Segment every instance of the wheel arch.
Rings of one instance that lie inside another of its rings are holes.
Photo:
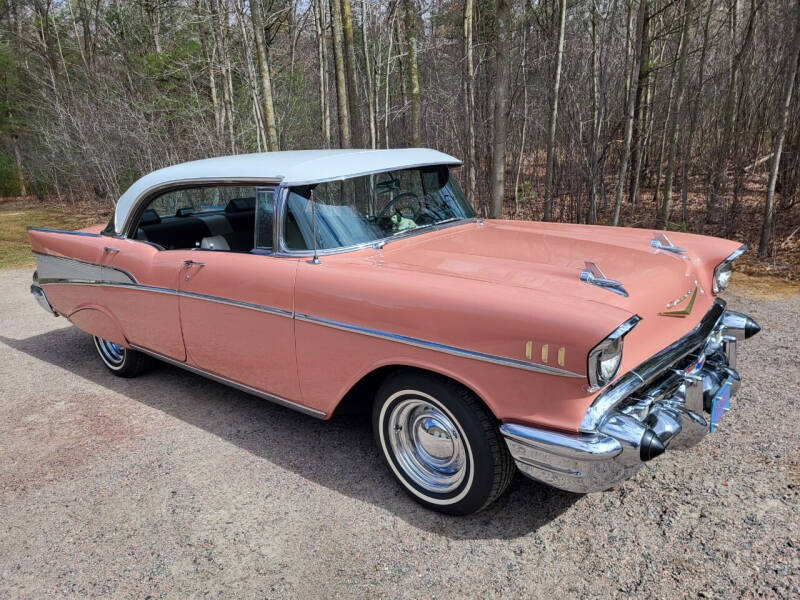
[[[116,317],[107,310],[97,305],[86,305],[78,308],[67,317],[74,325],[83,331],[92,335],[121,345],[126,348],[129,348],[129,344],[125,336],[122,328]]]
[[[392,374],[402,371],[414,372],[434,375],[450,380],[469,391],[497,418],[497,414],[492,406],[474,383],[449,370],[415,363],[411,361],[389,361],[374,367],[357,378],[348,386],[347,390],[329,412],[329,419],[335,413],[339,414],[344,413],[349,414],[367,412],[371,409],[372,402],[377,391],[383,381]]]

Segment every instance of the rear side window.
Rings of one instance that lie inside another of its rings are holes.
[[[191,249],[247,253],[257,248],[271,250],[274,207],[272,188],[235,185],[213,185],[209,186],[195,186],[167,191],[156,197],[147,205],[140,216],[135,237],[163,249]]]

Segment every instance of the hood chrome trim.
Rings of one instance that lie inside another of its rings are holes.
[[[623,297],[628,297],[629,295],[622,282],[608,278],[603,273],[596,263],[589,261],[585,261],[586,268],[582,270],[579,277],[581,281],[604,288]]]
[[[669,252],[680,255],[684,258],[689,258],[683,255],[686,251],[684,248],[675,246],[663,232],[658,232],[649,244],[655,249]]]

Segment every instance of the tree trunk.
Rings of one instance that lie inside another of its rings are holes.
[[[693,16],[692,0],[684,0],[684,20],[678,64],[678,72],[677,93],[674,106],[672,111],[673,117],[670,123],[668,136],[669,140],[668,161],[665,179],[664,195],[661,216],[661,221],[663,228],[667,228],[669,221],[677,148],[678,132],[678,122],[680,118],[684,98],[685,88],[686,63],[691,33],[691,27]]]
[[[552,221],[553,192],[555,139],[557,126],[559,93],[564,50],[566,11],[567,0],[560,0],[559,15],[559,23],[555,72],[550,103],[550,108],[548,134],[546,153],[545,196],[544,221]]]
[[[592,224],[597,222],[597,199],[598,159],[599,139],[602,120],[600,114],[599,60],[597,38],[597,5],[593,1],[591,9],[592,68],[592,136],[590,156],[590,182],[589,209],[586,222]]]
[[[511,12],[508,0],[497,0],[496,8],[495,85],[495,96],[493,121],[494,127],[492,149],[491,178],[491,200],[492,204],[491,217],[497,219],[502,218],[505,186],[506,143],[507,131],[510,73],[509,56],[509,41],[511,26]]]
[[[345,73],[346,69],[343,42],[341,7],[339,0],[329,0],[331,17],[335,70],[335,76],[337,96],[338,120],[340,136],[340,148],[351,148],[351,137],[346,78]]]
[[[515,206],[514,215],[516,216],[520,213],[519,186],[521,171],[525,156],[525,149],[528,115],[528,93],[526,63],[528,23],[526,18],[522,33],[522,42],[520,52],[520,66],[522,75],[523,101],[523,116],[519,155],[515,180],[514,185],[514,198]]]
[[[255,35],[254,35],[259,73],[260,97],[264,131],[268,150],[272,152],[279,150],[271,79],[270,70],[266,49],[266,43],[264,35],[264,24],[260,14],[259,0],[251,0],[250,4],[252,21]]]
[[[631,149],[632,137],[632,132],[634,124],[634,106],[637,97],[638,79],[636,75],[640,70],[639,64],[642,52],[644,32],[645,17],[647,10],[647,0],[641,0],[638,10],[636,33],[636,46],[633,50],[631,62],[631,83],[629,88],[626,108],[625,129],[622,156],[620,162],[613,218],[613,225],[617,226],[619,222],[623,192]],[[629,23],[632,18],[632,9],[629,18]]]
[[[352,10],[350,0],[341,0],[341,9],[347,83],[348,113],[350,117],[350,128],[353,144],[357,147],[363,147],[363,129],[361,125],[356,74],[356,65]]]
[[[794,12],[794,32],[791,45],[786,62],[786,74],[780,124],[775,141],[766,199],[763,224],[759,248],[759,258],[765,258],[770,253],[774,234],[774,196],[789,116],[790,109],[800,57],[800,2],[795,1]]]
[[[418,67],[418,47],[417,20],[415,12],[414,0],[403,0],[404,10],[404,23],[408,48],[408,56],[407,63],[410,92],[410,145],[416,147],[421,146],[421,97]]]
[[[222,130],[222,123],[223,119],[221,112],[216,85],[215,65],[216,43],[214,44],[214,48],[209,51],[207,42],[208,34],[206,27],[206,15],[202,9],[202,0],[198,0],[196,7],[198,17],[200,38],[202,51],[207,65],[207,69],[209,84],[209,96],[211,101],[214,114],[216,136],[220,137]]]
[[[706,224],[718,224],[721,216],[721,210],[727,179],[727,168],[736,115],[736,97],[738,86],[738,75],[742,60],[748,51],[753,38],[755,19],[757,11],[763,0],[751,0],[748,22],[744,39],[741,49],[732,57],[730,70],[729,83],[724,103],[723,116],[722,139],[716,154],[716,160],[710,185],[707,207]],[[737,3],[734,1],[734,12]]]
[[[686,226],[688,218],[689,163],[691,158],[694,139],[698,120],[699,108],[699,103],[704,85],[710,23],[714,10],[714,0],[710,0],[709,6],[704,26],[703,42],[700,59],[697,88],[690,109],[690,122],[687,142],[682,149],[682,188],[681,192],[682,214],[682,224]]]
[[[650,25],[649,0],[641,0],[640,8],[643,12],[641,26],[636,32],[641,32],[641,50],[639,54],[638,67],[635,72],[636,91],[633,122],[631,156],[632,171],[630,175],[629,202],[634,206],[638,199],[638,182],[641,171],[642,157],[644,150],[643,138],[647,138],[647,117],[645,113],[648,105],[646,94],[650,91],[648,81],[652,67],[650,63],[651,42],[650,37]]]
[[[667,143],[670,124],[674,119],[674,113],[673,113],[675,98],[676,81],[678,70],[677,59],[681,52],[683,40],[682,28],[676,58],[672,62],[672,67],[670,75],[669,91],[667,97],[667,110],[662,131],[657,163],[657,175],[654,187],[653,202],[654,212],[656,216],[657,223],[661,226],[660,221],[661,214],[659,209],[658,198],[659,191],[663,174],[664,156],[667,149]],[[651,110],[653,116],[655,111]]]
[[[329,103],[327,99],[327,55],[325,35],[325,11],[321,0],[314,0],[313,4],[314,14],[315,29],[317,41],[317,49],[319,72],[319,95],[320,115],[324,145],[325,148],[330,148],[331,144],[331,132],[330,109]]]
[[[370,148],[377,148],[376,104],[376,96],[374,72],[374,66],[370,54],[368,31],[368,19],[367,4],[366,0],[361,0],[362,18],[361,26],[362,28],[362,40],[365,68],[367,97],[368,105],[368,117],[370,136]]]
[[[221,10],[221,0],[209,0],[209,5],[211,12],[216,43],[220,56],[222,67],[223,81],[222,85],[223,93],[223,105],[225,125],[227,129],[229,149],[232,154],[236,154],[236,148],[234,126],[232,88],[231,65],[227,49],[227,25],[223,26],[223,20],[220,14]],[[225,17],[226,24],[227,22],[227,11]],[[220,2],[219,6],[216,2]]]
[[[475,120],[474,67],[473,50],[474,0],[465,0],[464,4],[463,27],[464,57],[465,103],[467,123],[467,198],[475,208],[476,165]]]

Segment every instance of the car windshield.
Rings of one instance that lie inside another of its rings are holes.
[[[284,235],[287,248],[291,250],[309,250],[313,248],[312,200],[314,205],[317,245],[317,249],[335,249],[373,242],[411,231],[445,223],[474,217],[475,213],[445,166],[428,167],[383,172],[360,177],[305,186],[293,187],[289,189],[285,214]]]

